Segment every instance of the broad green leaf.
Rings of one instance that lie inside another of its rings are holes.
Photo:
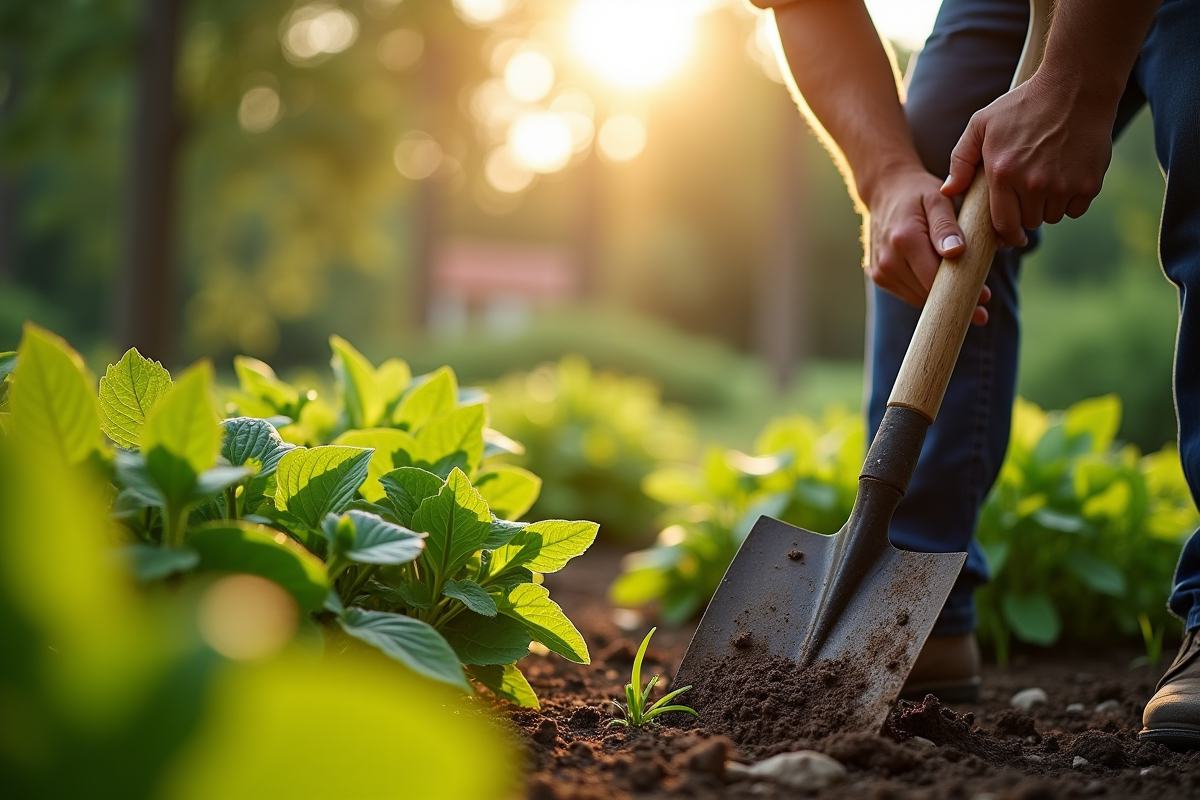
[[[413,467],[402,467],[380,477],[380,483],[393,507],[400,522],[411,526],[413,516],[423,501],[438,494],[445,484],[441,478],[425,470]]]
[[[200,562],[200,554],[189,548],[181,548],[159,547],[138,543],[125,548],[121,553],[130,565],[135,576],[140,582],[149,582],[161,579],[175,573],[194,569]]]
[[[99,383],[99,399],[103,431],[117,444],[127,449],[137,449],[140,445],[141,431],[148,413],[172,384],[170,373],[158,362],[142,357],[136,348],[130,348],[116,364],[110,365]]]
[[[361,447],[368,447],[374,450],[368,470],[367,478],[360,488],[360,492],[368,501],[377,502],[385,496],[385,491],[379,482],[381,477],[399,467],[414,463],[413,453],[417,450],[416,440],[406,432],[389,428],[372,428],[363,430],[351,430],[344,433],[334,440],[333,444]]]
[[[505,617],[491,619],[469,612],[457,614],[442,630],[446,639],[453,648],[463,665],[495,665],[510,664],[527,655],[531,638],[520,621]]]
[[[1067,566],[1070,572],[1089,588],[1098,593],[1114,597],[1123,597],[1127,589],[1126,575],[1118,567],[1100,558],[1084,552],[1075,552],[1067,556]]]
[[[222,455],[232,466],[244,466],[254,461],[259,467],[257,475],[263,477],[273,474],[283,456],[295,448],[292,444],[283,441],[275,427],[265,420],[248,417],[238,417],[224,420],[225,436],[222,448]]]
[[[339,623],[346,633],[376,647],[419,674],[460,688],[467,692],[471,691],[454,650],[436,630],[424,622],[402,615],[385,612],[370,611],[351,607],[340,617]]]
[[[385,398],[376,378],[376,372],[372,364],[347,341],[335,335],[329,339],[333,353],[331,364],[342,392],[349,427],[357,429],[370,428],[378,424],[385,408]]]
[[[433,604],[429,587],[422,583],[405,584],[397,585],[395,590],[405,604],[411,607],[423,610],[432,610]]]
[[[526,582],[517,586],[507,592],[499,604],[500,613],[522,623],[532,638],[565,658],[576,663],[590,664],[590,657],[584,639],[557,604],[549,598],[549,591],[543,586]]]
[[[484,446],[482,433],[486,422],[486,407],[482,405],[472,405],[459,408],[428,421],[416,434],[418,459],[435,465],[460,454],[465,460],[464,472],[473,475],[482,458]]]
[[[585,552],[595,540],[599,526],[595,523],[584,521],[547,520],[529,524],[513,538],[511,542],[493,553],[491,571],[494,575],[512,567],[524,567],[534,572],[545,573],[559,571],[573,558]]]
[[[271,367],[260,360],[244,356],[239,356],[234,358],[234,369],[241,389],[247,394],[263,402],[275,412],[280,413],[290,412],[299,403],[300,397],[297,389],[278,379]]]
[[[2,381],[10,375],[14,370],[18,362],[18,355],[16,351],[5,351],[0,353],[0,381]]]
[[[492,692],[497,697],[525,708],[540,709],[540,705],[534,691],[518,667],[514,664],[474,666],[467,670],[471,678]]]
[[[38,450],[67,464],[82,462],[102,443],[98,403],[93,393],[92,380],[81,357],[61,338],[31,323],[26,323],[16,366],[11,376],[10,400],[11,422],[15,434]]]
[[[643,493],[665,506],[684,506],[707,502],[709,498],[704,492],[699,471],[693,467],[672,467],[658,470],[646,476],[642,483]]]
[[[521,455],[525,453],[524,446],[512,439],[491,428],[485,428],[483,434],[485,446],[483,455],[485,459],[500,455]]]
[[[392,358],[385,361],[376,369],[375,374],[376,382],[382,395],[386,409],[390,409],[395,406],[411,382],[411,371],[409,366],[404,360]]]
[[[542,480],[532,473],[519,467],[503,465],[479,476],[474,483],[476,487],[487,502],[492,513],[501,519],[510,520],[517,520],[527,512],[536,500],[540,492]]]
[[[506,545],[529,524],[498,519],[492,519],[491,529],[488,537],[482,545],[480,549],[492,551],[496,550]]]
[[[424,548],[423,535],[386,521],[376,515],[359,511],[351,510],[338,517],[331,514],[324,520],[322,528],[331,545],[332,552],[357,563],[374,564],[402,564],[416,559]]]
[[[192,529],[187,533],[186,545],[200,554],[199,570],[207,572],[244,573],[256,575],[275,582],[292,595],[303,612],[315,611],[323,606],[330,588],[323,563],[285,534],[270,528],[241,521],[212,523]]]
[[[614,581],[609,590],[609,599],[616,607],[635,608],[646,604],[664,595],[669,589],[669,575],[664,569],[652,566],[626,570]]]
[[[339,513],[349,505],[366,476],[372,452],[368,449],[333,445],[304,449],[300,448],[290,451],[282,457],[277,467],[275,503],[278,509],[285,510],[310,528],[318,530],[327,513]]]
[[[495,600],[476,582],[468,579],[458,580],[451,580],[446,581],[443,591],[445,596],[460,600],[466,607],[477,614],[487,617],[495,617],[498,612]]]
[[[1092,452],[1100,453],[1106,450],[1112,443],[1120,426],[1122,410],[1120,398],[1115,393],[1079,401],[1066,410],[1063,415],[1063,425],[1067,435],[1072,438],[1086,433],[1090,438]]]
[[[188,467],[197,476],[215,465],[224,435],[224,429],[220,424],[213,394],[213,372],[209,362],[201,361],[183,373],[175,384],[164,393],[148,414],[141,435],[142,449],[150,460],[152,450],[161,449]]]
[[[994,579],[1003,572],[1008,559],[1010,548],[1010,543],[1005,541],[987,543],[983,545],[987,564],[990,575]]]
[[[393,422],[407,431],[415,431],[431,419],[454,410],[457,402],[457,382],[454,372],[448,367],[443,367],[428,376],[426,380],[408,391],[401,400],[393,417]]]
[[[470,483],[465,474],[456,469],[450,475],[445,485],[438,494],[423,501],[413,517],[412,528],[429,534],[422,560],[425,569],[432,569],[435,576],[443,580],[455,574],[483,544],[491,531],[491,516],[486,503]]]
[[[1027,595],[1008,594],[1004,596],[1002,602],[1002,611],[1005,619],[1016,637],[1023,641],[1044,646],[1052,645],[1059,637],[1061,625],[1058,613],[1051,599],[1042,593],[1034,593]]]

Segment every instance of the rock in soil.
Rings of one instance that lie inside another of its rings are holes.
[[[1043,689],[1036,687],[1032,687],[1018,692],[1011,697],[1010,704],[1013,708],[1027,712],[1036,706],[1045,705],[1049,699],[1047,694]]]
[[[766,779],[797,789],[818,790],[841,782],[846,779],[847,769],[833,758],[815,751],[800,751],[777,754],[748,768],[745,773],[748,777]]]

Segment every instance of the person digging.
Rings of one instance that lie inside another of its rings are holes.
[[[966,191],[976,171],[982,168],[990,190],[991,219],[1000,243],[938,417],[929,431],[914,477],[892,520],[890,539],[899,548],[921,552],[968,552],[966,563],[904,687],[905,696],[937,695],[946,702],[971,701],[979,695],[980,671],[973,592],[988,579],[987,566],[974,532],[982,503],[999,473],[1010,434],[1017,370],[1019,323],[1017,285],[1022,259],[1037,245],[1039,225],[1081,216],[1099,192],[1111,158],[1112,142],[1144,104],[1151,109],[1157,155],[1167,181],[1158,251],[1165,275],[1179,288],[1180,310],[1174,381],[1181,461],[1194,500],[1200,492],[1200,0],[1058,0],[1041,65],[1028,83],[1006,91],[1027,34],[1029,0],[944,0],[931,35],[911,71],[906,98],[862,0],[751,0],[757,7],[773,9],[800,107],[837,157],[867,226],[868,318],[867,366],[869,430],[876,431],[941,258],[965,252],[953,199]],[[1140,738],[1180,748],[1200,748],[1200,535],[1197,531],[1183,546],[1168,604],[1186,627],[1181,649],[1146,708]]]

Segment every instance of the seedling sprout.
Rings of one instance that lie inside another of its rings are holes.
[[[667,712],[677,711],[699,716],[695,709],[682,705],[669,705],[671,700],[692,688],[690,685],[671,691],[648,708],[646,706],[651,692],[659,679],[658,675],[653,676],[643,690],[640,683],[642,662],[650,640],[657,628],[651,628],[641,643],[633,663],[631,681],[625,687],[627,705],[623,705],[617,701],[611,701],[620,711],[622,716],[609,721],[608,726],[621,725],[628,727],[640,727],[653,722],[656,717]]]

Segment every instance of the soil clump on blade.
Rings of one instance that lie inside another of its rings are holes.
[[[808,669],[801,669],[795,661],[778,656],[740,653],[703,666],[700,671],[707,679],[686,694],[686,700],[700,713],[699,722],[683,722],[686,727],[703,726],[706,730],[726,735],[735,742],[742,754],[757,760],[777,753],[791,751],[836,732],[856,727],[857,702],[866,687],[865,678],[850,659],[843,658],[819,663]]]

